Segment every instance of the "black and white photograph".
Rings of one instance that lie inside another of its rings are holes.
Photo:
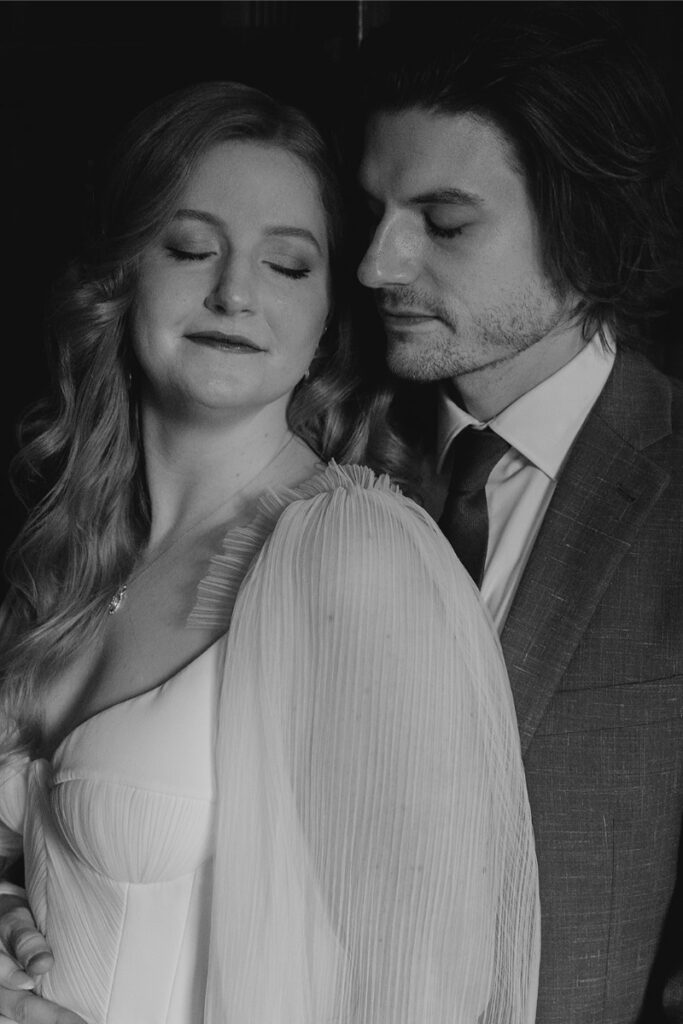
[[[4,0],[0,5],[4,356],[0,454],[0,1024],[683,1024],[683,79],[679,2],[572,0],[118,0]]]

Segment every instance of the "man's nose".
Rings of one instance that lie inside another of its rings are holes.
[[[413,283],[420,272],[420,244],[415,232],[398,218],[385,218],[378,225],[370,244],[358,268],[357,275],[360,283],[369,288],[381,288],[393,285],[404,285]]]
[[[216,266],[216,273],[205,301],[205,305],[213,311],[228,314],[233,314],[252,311],[254,306],[254,295],[255,287],[252,268],[248,259],[241,258],[234,254],[229,254]]]

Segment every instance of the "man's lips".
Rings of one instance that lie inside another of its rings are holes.
[[[383,307],[379,307],[379,314],[386,324],[399,327],[404,326],[412,326],[439,319],[436,315],[416,310],[391,310]]]
[[[259,352],[264,351],[248,338],[244,336],[216,331],[199,331],[186,333],[185,337],[195,343],[224,349],[228,351],[241,352]]]

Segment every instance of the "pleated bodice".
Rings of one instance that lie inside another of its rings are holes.
[[[220,640],[161,686],[102,711],[73,730],[58,748],[51,762],[40,760],[27,763],[0,788],[0,815],[7,821],[22,806],[16,790],[25,788],[28,813],[23,828],[27,880],[32,908],[55,953],[55,967],[44,979],[42,994],[69,1007],[94,1024],[184,1024],[202,1020],[207,962],[215,795],[213,752],[218,674],[217,663],[223,645]]]

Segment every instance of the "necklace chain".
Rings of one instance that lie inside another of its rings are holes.
[[[184,539],[206,522],[221,508],[241,495],[248,487],[256,482],[278,459],[295,437],[291,434],[267,463],[252,477],[243,484],[235,493],[224,499],[207,513],[192,522],[177,536],[169,543],[164,546],[146,566],[137,573],[131,576],[116,589],[109,602],[107,609],[109,615],[116,613],[122,605],[129,585],[136,580],[141,578],[166,554]]]

